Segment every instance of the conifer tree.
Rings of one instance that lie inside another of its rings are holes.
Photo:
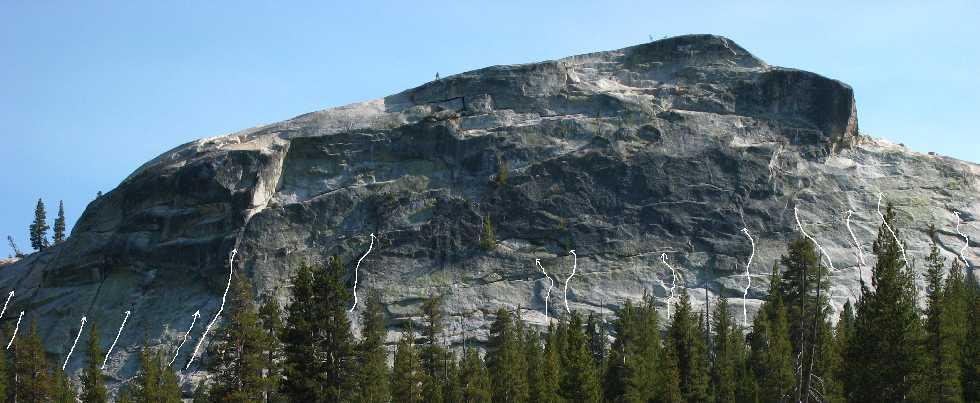
[[[658,368],[660,372],[661,386],[661,395],[653,401],[659,403],[680,403],[685,402],[680,384],[680,376],[676,352],[674,350],[674,343],[664,343],[661,353],[662,360]]]
[[[607,366],[608,350],[608,332],[605,325],[597,314],[590,312],[588,316],[586,327],[587,334],[589,338],[588,344],[590,352],[597,369],[597,373],[600,379],[603,379],[605,370]]]
[[[265,349],[269,342],[261,328],[249,281],[240,274],[233,277],[233,285],[228,306],[229,310],[227,318],[216,332],[216,340],[211,349],[211,358],[209,365],[213,382],[209,392],[212,400],[224,402],[245,402],[262,401],[265,396],[265,380],[262,375],[266,369],[264,365],[266,360]]]
[[[740,380],[739,376],[744,347],[740,330],[736,326],[730,313],[727,299],[723,295],[718,301],[715,311],[713,324],[714,334],[714,351],[711,377],[716,402],[733,403],[737,401]]]
[[[599,402],[603,399],[599,379],[593,359],[588,347],[588,340],[583,328],[583,322],[580,314],[573,312],[567,324],[563,367],[564,371],[561,383],[562,387],[561,391],[566,400],[577,402]]]
[[[131,390],[128,386],[122,386],[119,391],[117,395],[116,403],[132,403],[134,402]],[[194,402],[197,403],[199,402]]]
[[[709,387],[709,378],[707,368],[707,351],[703,336],[704,332],[693,311],[687,291],[683,287],[680,291],[680,296],[668,332],[669,340],[676,355],[680,377],[680,387],[685,400],[689,402],[706,402],[710,400]]]
[[[80,378],[82,385],[82,392],[81,401],[84,403],[103,403],[107,401],[108,396],[100,365],[103,361],[104,356],[100,345],[99,330],[97,324],[93,323],[89,330],[89,336],[88,347],[86,357],[86,366]]]
[[[883,217],[891,230],[883,224],[873,245],[873,250],[877,258],[872,274],[872,289],[864,289],[860,300],[857,304],[853,337],[848,348],[847,357],[849,380],[854,383],[844,389],[852,391],[855,401],[879,401],[900,402],[914,399],[915,388],[920,382],[923,357],[921,352],[922,332],[915,301],[914,274],[911,267],[906,266],[901,247],[895,238],[901,236],[896,225],[894,209],[889,204]]]
[[[326,269],[301,266],[293,280],[293,299],[287,310],[288,314],[283,334],[285,378],[283,385],[285,392],[293,401],[341,401],[349,399],[354,377],[354,348],[353,337],[345,306],[351,297],[340,279],[344,269],[339,257],[334,256]]]
[[[546,335],[546,342],[542,353],[539,372],[540,383],[535,386],[537,390],[537,398],[536,402],[547,403],[559,403],[563,401],[559,389],[562,374],[560,364],[561,347],[559,345],[558,336],[558,332],[553,324],[549,324],[548,332]]]
[[[77,399],[75,391],[70,382],[66,373],[60,368],[56,367],[53,372],[52,377],[51,401],[58,403],[76,403]]]
[[[144,347],[140,354],[140,368],[130,390],[132,401],[139,403],[181,403],[181,393],[174,372],[166,363],[161,352],[153,352]]]
[[[47,232],[49,228],[46,221],[46,213],[44,204],[42,200],[39,198],[35,210],[35,218],[29,228],[31,245],[34,250],[43,250],[49,246],[49,242],[47,238]]]
[[[617,313],[617,319],[613,324],[616,336],[611,349],[608,369],[606,373],[605,390],[607,399],[615,401],[636,402],[646,402],[661,394],[665,394],[662,370],[657,366],[662,364],[659,322],[652,298],[647,297],[644,305],[635,308],[630,301],[626,301],[623,306]],[[672,365],[676,366],[676,360]]]
[[[259,317],[264,338],[267,342],[262,366],[266,369],[264,375],[263,392],[265,396],[264,402],[269,403],[288,402],[285,395],[281,393],[283,347],[280,341],[283,329],[282,312],[275,296],[271,294],[266,294],[259,310]]]
[[[946,299],[947,291],[944,276],[946,271],[945,260],[934,241],[926,261],[927,270],[925,274],[926,286],[926,317],[924,327],[926,337],[925,348],[927,356],[923,375],[925,396],[937,402],[962,402],[963,395],[961,387],[960,364],[961,346],[953,328],[963,326],[958,323],[951,323],[954,312],[946,311],[950,301]],[[930,226],[929,232],[931,237],[935,237],[935,226]],[[963,317],[956,319],[964,320],[967,318]]]
[[[980,401],[980,284],[976,276],[977,270],[973,269],[966,278],[966,289],[964,296],[968,319],[965,323],[965,336],[961,356],[962,387],[964,391],[964,400],[968,402],[975,402]]]
[[[523,344],[527,366],[527,376],[529,387],[529,401],[536,402],[541,400],[541,395],[543,394],[544,382],[541,371],[543,366],[544,353],[541,341],[540,334],[532,329],[525,331]]]
[[[492,250],[496,248],[496,242],[494,229],[489,214],[483,218],[483,227],[480,239],[480,245],[483,249],[488,251]]]
[[[753,321],[753,327],[751,335],[751,353],[750,357],[751,367],[754,372],[754,378],[758,380],[758,400],[764,402],[787,402],[793,399],[793,390],[795,383],[792,346],[789,340],[789,333],[785,307],[780,289],[781,279],[778,269],[774,267],[770,280],[769,294]]]
[[[48,364],[40,337],[38,333],[36,323],[32,320],[28,334],[16,340],[14,346],[14,400],[18,402],[50,402],[52,388],[50,375],[48,369]]]
[[[414,331],[409,323],[407,330],[403,333],[396,350],[391,378],[391,388],[392,402],[419,403],[424,401],[423,391],[425,375],[415,343],[415,336]]]
[[[529,390],[526,377],[527,371],[527,365],[522,347],[523,334],[519,326],[508,311],[502,308],[497,311],[496,319],[491,325],[487,348],[486,365],[491,376],[492,386],[492,397],[494,402],[526,402],[529,398]]]
[[[66,222],[65,218],[64,211],[63,201],[59,201],[59,207],[58,212],[56,218],[54,222],[53,232],[53,243],[56,244],[63,242],[65,240],[66,232]]]
[[[375,292],[369,294],[365,308],[361,314],[363,324],[362,339],[358,345],[357,352],[358,358],[357,401],[368,403],[387,403],[391,399],[388,380],[390,376],[387,364],[387,351],[385,346],[386,332],[381,295]]]
[[[458,374],[461,391],[461,402],[472,403],[487,403],[491,402],[491,383],[489,375],[476,349],[468,348],[464,351]],[[542,400],[543,403],[548,400]]]
[[[0,400],[12,400],[12,396],[10,396],[12,380],[11,372],[8,366],[8,351],[0,351]],[[6,340],[6,334],[9,334],[9,327],[0,333],[0,340]]]
[[[442,403],[444,391],[443,387],[448,381],[448,365],[450,354],[440,343],[439,337],[442,333],[444,325],[444,315],[442,311],[442,302],[440,296],[433,296],[425,300],[422,305],[422,311],[423,323],[422,327],[423,345],[420,353],[423,368],[426,374],[425,391],[425,400],[430,403]]]

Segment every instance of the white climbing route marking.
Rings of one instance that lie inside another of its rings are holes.
[[[107,364],[110,355],[115,346],[116,345],[125,325],[132,311],[127,310],[123,319],[122,323],[119,328],[113,342],[110,347],[105,354],[104,362],[101,367],[102,370],[104,370]]]
[[[898,238],[896,234],[892,228],[886,220],[880,208],[883,196],[882,192],[878,194],[877,208],[877,212],[882,221],[886,228],[890,233],[893,237],[901,252],[905,263],[905,267],[909,269],[910,265],[906,255],[905,249],[902,243]]]
[[[8,350],[9,350],[13,343],[19,329],[19,326],[23,317],[25,311],[21,311],[18,317],[13,334],[6,348]]]
[[[357,305],[357,295],[358,273],[359,267],[364,258],[366,258],[373,248],[373,244],[376,236],[372,233],[370,235],[370,243],[369,247],[367,251],[357,262],[354,272],[355,275],[353,289],[353,293],[354,301],[352,306],[348,312],[353,312]]]
[[[852,229],[850,225],[850,220],[851,216],[855,213],[853,210],[848,210],[844,213],[845,215],[845,224],[853,243],[859,263],[859,270],[860,278],[863,283],[864,279],[864,269],[867,265],[864,258],[863,249],[857,239],[855,234]],[[870,284],[870,280],[865,284]]]
[[[549,300],[551,291],[554,285],[554,281],[551,276],[550,277],[541,264],[540,259],[535,259],[535,263],[541,271],[549,281],[549,284],[545,298],[545,311],[544,311],[546,318],[549,318],[548,312],[549,306]]]
[[[571,274],[567,278],[564,285],[563,295],[564,299],[564,303],[566,310],[566,312],[570,313],[570,309],[568,305],[567,295],[568,285],[571,279],[575,274],[577,267],[577,255],[574,249],[568,252],[573,255],[573,268]]]
[[[200,312],[198,309],[192,316],[192,321],[180,344],[177,347],[174,352],[174,355],[168,366],[172,366],[176,359],[182,346],[185,344],[189,337],[196,321],[200,316]]]
[[[959,251],[959,255],[964,264],[964,268],[969,268],[970,266],[969,262],[966,260],[964,252],[969,245],[969,237],[965,233],[961,232],[960,227],[962,224],[961,218],[959,212],[954,212],[956,219],[956,223],[955,230],[959,235],[963,237],[965,242],[963,246]]]
[[[747,310],[746,305],[747,295],[751,285],[750,267],[755,253],[755,245],[754,240],[747,228],[744,228],[740,231],[747,236],[751,243],[752,250],[746,264],[745,275],[747,282],[743,292],[742,304],[743,310],[743,327],[747,327]]]
[[[668,293],[667,300],[667,319],[670,320],[671,316],[670,309],[670,305],[675,295],[676,281],[677,274],[673,267],[667,262],[667,254],[662,252],[661,256],[661,260],[667,267],[671,272],[672,280],[672,285],[668,288],[662,278],[660,281],[661,286],[665,291],[665,293]]]
[[[15,295],[14,290],[11,290],[8,294],[8,296],[3,306],[2,310],[0,310],[0,318],[2,318],[7,309],[9,303],[14,295]]]
[[[829,255],[819,242],[813,237],[805,231],[798,214],[798,206],[794,206],[794,216],[802,235],[811,241],[819,250],[824,260],[826,260],[829,270],[828,275],[836,270],[832,261]],[[833,303],[834,296],[833,291],[829,286],[827,290],[828,294],[828,304],[836,316],[839,311]]]
[[[187,327],[187,333],[184,333],[184,339],[180,341],[180,344],[178,344],[176,349],[174,349],[174,358],[170,358],[170,363],[166,365],[169,367],[174,365],[174,361],[177,361],[177,355],[180,354],[180,348],[187,342],[187,338],[191,336],[191,330],[194,330],[194,323],[197,322],[197,318],[201,318],[201,310],[194,311],[194,315],[191,315],[191,325]]]
[[[87,319],[84,315],[81,319],[81,323],[76,337],[67,355],[64,363],[62,369],[64,371],[76,346],[84,328]]]
[[[233,249],[230,254],[229,261],[229,276],[225,291],[224,291],[219,309],[212,320],[206,327],[194,349],[190,358],[184,369],[188,369],[198,355],[201,348],[210,330],[222,313],[226,300],[227,295],[230,289],[233,274],[234,264],[234,259],[237,253],[237,249]]]

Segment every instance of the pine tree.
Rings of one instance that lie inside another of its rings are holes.
[[[553,325],[549,324],[549,328],[546,337],[546,341],[541,359],[539,374],[540,383],[535,386],[537,389],[537,400],[534,402],[549,403],[561,403],[563,399],[560,394],[561,368],[561,364],[560,353],[562,349],[558,340],[558,332]]]
[[[387,403],[390,399],[389,384],[388,380],[390,376],[387,364],[387,351],[385,346],[386,332],[384,320],[383,307],[380,294],[375,292],[368,296],[365,308],[361,315],[363,326],[362,338],[357,348],[358,361],[357,396],[357,401],[368,403]]]
[[[37,331],[36,323],[32,320],[28,334],[18,339],[14,345],[14,375],[15,379],[14,390],[14,399],[18,402],[50,402],[52,387],[48,369],[48,364],[40,337]]]
[[[526,376],[527,370],[527,365],[521,343],[523,335],[515,321],[507,310],[501,308],[497,312],[495,321],[491,325],[487,348],[486,362],[488,370],[491,375],[493,402],[526,402],[529,398],[529,389]]]
[[[974,269],[966,278],[964,297],[968,319],[965,323],[965,335],[961,356],[962,385],[964,392],[964,400],[968,402],[980,402],[980,284],[976,276],[978,270]]]
[[[8,367],[8,351],[0,351],[0,399],[5,401],[12,400],[12,396],[10,396],[12,380],[12,376]],[[0,340],[7,340],[5,335],[9,333],[9,324],[7,329],[0,333]]]
[[[595,365],[597,369],[597,373],[600,379],[604,379],[604,372],[607,366],[608,350],[608,332],[605,325],[597,314],[590,312],[586,324],[586,329],[589,339],[588,346]]]
[[[617,313],[617,318],[613,325],[616,335],[610,353],[608,368],[605,379],[605,391],[607,399],[614,401],[637,402],[646,402],[661,394],[665,394],[662,371],[658,366],[662,364],[659,322],[652,298],[647,297],[644,305],[635,308],[630,301],[626,301],[623,306]],[[672,365],[676,366],[676,360]]]
[[[655,402],[660,403],[680,403],[685,401],[681,389],[680,382],[680,374],[678,364],[677,355],[674,349],[674,344],[669,342],[664,344],[661,353],[662,360],[658,368],[660,377],[662,384],[661,388],[662,392]]]
[[[76,403],[77,397],[73,387],[70,382],[66,373],[60,368],[55,368],[52,375],[52,380],[51,401],[58,403]]]
[[[211,349],[209,368],[212,374],[213,382],[210,389],[210,395],[213,400],[225,402],[243,402],[262,401],[265,396],[264,364],[266,360],[265,349],[269,342],[260,326],[257,310],[253,301],[251,286],[247,279],[240,274],[233,277],[233,286],[228,305],[229,311],[226,319],[216,332],[216,340]]]
[[[132,403],[134,402],[131,389],[126,386],[121,386],[117,396],[116,403]]]
[[[685,400],[689,402],[706,402],[710,400],[707,364],[708,356],[703,336],[705,332],[699,324],[691,305],[688,293],[682,288],[680,292],[680,297],[668,331],[669,340],[676,355],[680,377],[680,387]]]
[[[577,312],[573,312],[567,324],[563,367],[564,371],[561,383],[562,387],[562,394],[567,400],[575,402],[600,402],[602,398],[602,393],[594,361],[588,347],[588,340],[583,328],[582,318]]]
[[[781,279],[778,269],[774,267],[770,280],[769,296],[754,319],[751,337],[751,351],[750,360],[755,379],[759,380],[758,387],[759,402],[787,402],[792,400],[795,381],[793,362],[793,349],[789,339],[789,334],[786,311],[783,302],[783,297],[780,289]]]
[[[267,293],[263,298],[263,302],[259,310],[259,318],[262,328],[263,336],[267,343],[262,365],[266,370],[264,374],[263,392],[265,396],[264,402],[268,403],[289,401],[280,391],[282,380],[282,370],[283,347],[280,340],[283,329],[282,312],[275,296]]]
[[[489,375],[477,351],[471,347],[464,350],[459,372],[459,382],[461,389],[462,402],[473,403],[487,403],[491,402],[491,383]]]
[[[426,374],[425,391],[425,401],[431,403],[439,403],[443,401],[443,387],[448,381],[448,364],[450,356],[448,351],[441,346],[439,338],[444,328],[441,297],[435,296],[426,299],[423,303],[422,307],[423,327],[422,325],[423,346],[420,354],[423,368]]]
[[[849,378],[853,384],[845,388],[853,392],[855,401],[883,401],[896,402],[909,401],[916,397],[912,394],[921,379],[921,369],[923,358],[921,350],[922,332],[915,301],[914,272],[904,261],[901,246],[894,238],[900,235],[895,225],[895,212],[889,204],[884,216],[886,222],[894,230],[894,234],[883,224],[873,245],[873,250],[877,257],[872,276],[872,289],[864,289],[860,300],[857,304],[853,338],[848,348],[847,358]]]
[[[396,350],[391,378],[391,389],[392,401],[396,402],[415,403],[423,403],[423,391],[425,375],[415,343],[415,336],[414,331],[409,323],[408,329],[403,333]]]
[[[837,326],[834,333],[834,344],[832,362],[832,370],[835,378],[838,384],[836,393],[840,401],[854,401],[854,392],[848,389],[849,385],[854,385],[850,378],[851,374],[847,372],[848,368],[847,359],[847,352],[854,334],[854,314],[852,304],[848,300],[843,307]]]
[[[351,297],[339,278],[344,270],[339,257],[333,256],[326,270],[313,268],[306,265],[301,266],[293,280],[293,299],[288,308],[288,316],[283,334],[285,378],[283,386],[289,397],[295,401],[340,401],[348,399],[354,379],[354,346],[352,333],[345,306]]]
[[[46,222],[46,213],[44,204],[42,200],[39,198],[35,210],[35,218],[29,228],[31,245],[34,250],[43,250],[49,246],[49,242],[47,238],[47,232],[49,228]]]
[[[82,394],[81,399],[83,403],[102,403],[107,401],[108,396],[100,365],[104,358],[100,343],[98,326],[94,323],[90,326],[86,366],[80,378],[82,385]]]
[[[480,245],[483,249],[488,251],[492,250],[496,248],[496,242],[494,230],[489,214],[483,218],[483,227],[480,239]]]
[[[140,354],[140,368],[130,390],[132,400],[139,403],[181,403],[181,393],[173,370],[167,365],[161,351],[153,352],[144,346]]]
[[[947,303],[944,276],[946,271],[945,260],[937,245],[933,241],[929,255],[926,259],[927,270],[925,274],[926,284],[926,291],[925,348],[927,357],[924,374],[924,394],[935,402],[961,402],[963,397],[960,381],[960,347],[953,333],[953,327],[961,325],[950,323],[950,313],[946,311]],[[935,237],[935,227],[930,225],[929,232],[931,237]]]
[[[65,239],[66,231],[66,223],[64,214],[64,210],[63,201],[59,201],[59,207],[56,219],[55,218],[54,224],[53,231],[54,229],[53,240],[54,244],[62,243]]]
[[[713,341],[714,352],[711,376],[715,398],[717,402],[733,403],[737,401],[739,380],[738,376],[744,349],[740,330],[736,326],[730,313],[727,299],[723,295],[718,301],[715,311],[713,327],[715,333]]]

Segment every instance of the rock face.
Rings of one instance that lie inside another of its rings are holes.
[[[128,309],[133,313],[109,361],[109,373],[121,381],[133,375],[142,338],[173,350],[197,309],[203,314],[174,365],[183,366],[206,324],[217,311],[229,272],[229,252],[237,248],[234,270],[248,274],[260,294],[272,293],[286,302],[288,278],[300,261],[320,262],[337,253],[352,267],[369,246],[369,233],[378,235],[372,253],[360,264],[359,291],[382,290],[391,327],[416,314],[421,298],[443,294],[451,320],[446,333],[457,344],[461,335],[484,338],[495,309],[522,307],[527,322],[545,325],[544,304],[548,283],[534,263],[536,257],[557,281],[550,298],[550,314],[565,310],[562,288],[575,263],[578,271],[568,286],[568,307],[608,314],[625,299],[654,294],[664,312],[673,300],[662,285],[685,287],[698,304],[722,295],[732,298],[740,320],[746,261],[753,251],[746,227],[755,245],[746,305],[750,317],[763,299],[771,266],[799,231],[795,215],[833,260],[832,301],[836,308],[857,294],[861,270],[858,247],[871,265],[870,247],[881,221],[876,211],[879,192],[899,210],[898,228],[911,256],[921,261],[928,249],[927,224],[938,226],[937,240],[949,258],[966,259],[974,270],[980,262],[980,202],[980,165],[919,153],[859,134],[852,88],[840,82],[807,72],[770,66],[724,37],[699,35],[677,37],[622,49],[524,65],[496,66],[448,77],[382,99],[306,114],[283,122],[181,145],[140,167],[115,189],[90,204],[66,242],[2,268],[0,291],[17,290],[10,312],[26,311],[26,320],[36,320],[51,355],[63,357],[76,333],[81,315],[101,328],[106,346]],[[490,252],[479,248],[485,216],[491,219],[499,246]],[[84,349],[77,349],[69,366],[76,370],[84,364]],[[971,238],[968,248],[956,230],[956,212],[964,220],[959,230]],[[850,226],[859,245],[856,249],[843,218],[851,210]]]

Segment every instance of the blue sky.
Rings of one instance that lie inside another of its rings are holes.
[[[443,76],[495,64],[523,63],[628,46],[654,38],[691,33],[713,33],[727,36],[771,64],[810,70],[848,83],[855,88],[862,131],[905,144],[918,151],[930,151],[980,163],[980,145],[973,120],[980,111],[980,3],[971,1],[887,2],[781,2],[576,1],[544,2],[512,1],[476,2],[465,1],[317,2],[137,2],[0,0],[0,190],[0,236],[13,235],[23,249],[28,249],[27,230],[37,198],[44,197],[52,217],[58,200],[63,198],[70,226],[99,190],[109,191],[142,163],[175,146],[197,138],[223,134],[320,109],[383,96],[430,81],[437,71]]]

